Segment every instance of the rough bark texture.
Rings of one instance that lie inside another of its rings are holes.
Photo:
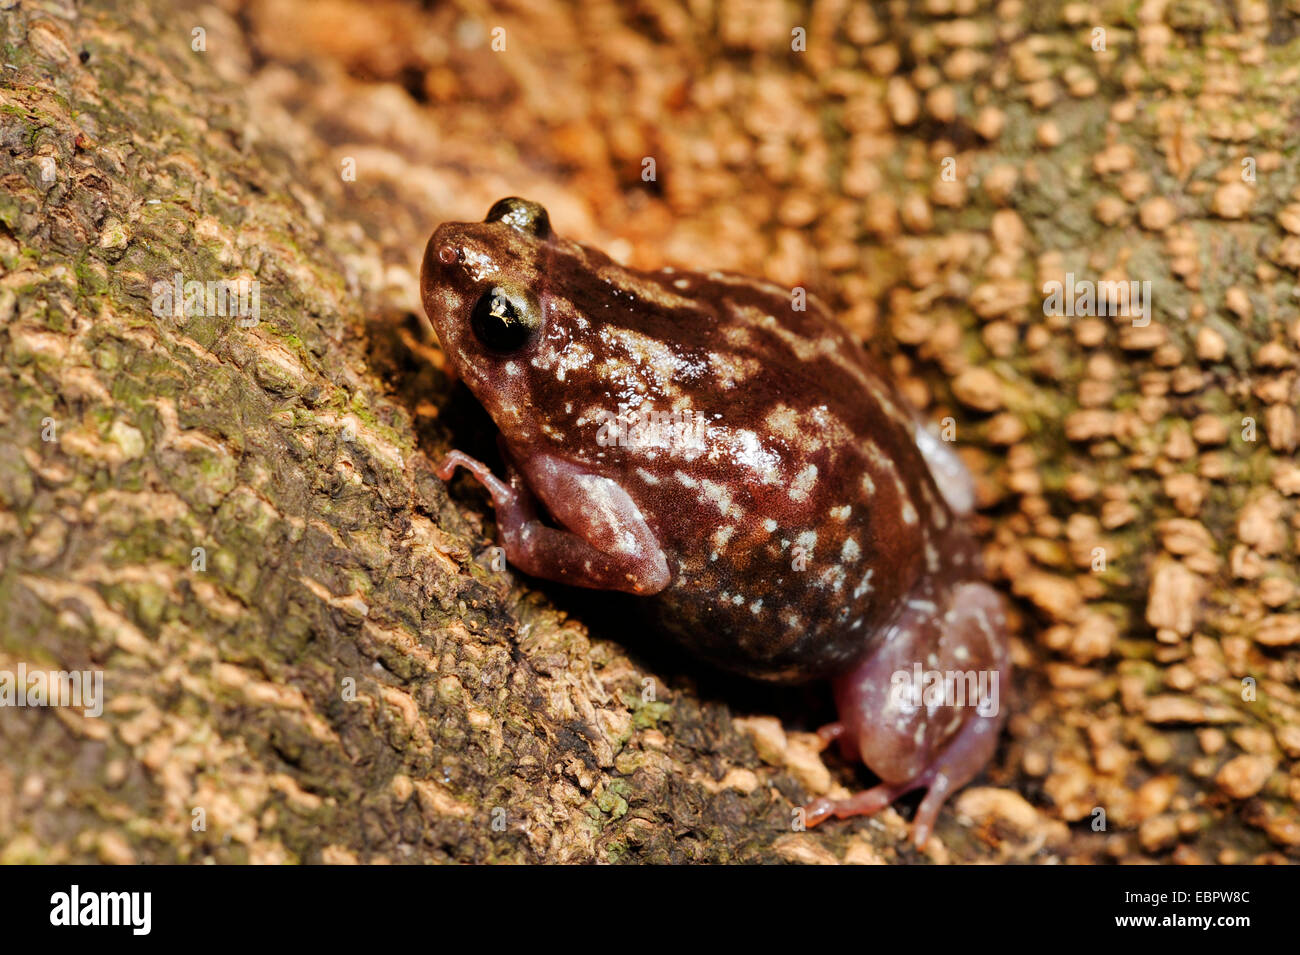
[[[477,15],[394,0],[197,4],[0,1],[5,56],[0,94],[0,668],[102,669],[107,701],[100,719],[69,708],[0,708],[0,861],[526,861],[1295,860],[1299,853],[1300,470],[1295,466],[1300,242],[1297,9],[1285,2],[1097,4],[851,3],[591,6]],[[482,437],[417,321],[417,257],[437,221],[476,217],[506,193],[544,200],[556,227],[641,265],[704,264],[816,285],[883,352],[933,421],[950,416],[980,483],[990,570],[1016,609],[1017,694],[1004,744],[983,782],[954,800],[926,854],[907,845],[907,810],[795,832],[790,810],[811,793],[863,784],[867,776],[811,747],[817,694],[753,690],[662,652],[584,594],[548,591],[490,565],[490,508],[468,484],[442,485],[429,458]],[[1044,315],[1041,288],[1065,274],[1152,282],[1152,322]],[[261,321],[154,314],[154,282],[250,277],[261,283]],[[790,52],[790,29],[803,26],[807,52]]]

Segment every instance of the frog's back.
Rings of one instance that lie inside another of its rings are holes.
[[[951,516],[916,445],[914,415],[864,351],[810,298],[804,311],[792,309],[790,293],[767,283],[727,275],[668,272],[645,274],[636,311],[614,310],[627,321],[607,323],[602,331],[613,362],[653,356],[662,373],[638,376],[636,385],[655,408],[672,410],[672,420],[703,440],[693,445],[670,441],[646,448],[623,449],[621,484],[647,516],[669,560],[673,583],[655,598],[662,623],[702,656],[754,676],[792,681],[837,672],[865,654],[921,576],[940,573],[953,542]],[[657,304],[650,282],[668,289],[660,304],[679,294],[691,307]]]

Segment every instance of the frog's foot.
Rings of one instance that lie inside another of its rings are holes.
[[[913,842],[919,848],[925,845],[935,827],[940,809],[952,793],[980,771],[995,750],[1000,723],[977,717],[968,721],[943,751],[938,760],[912,780],[900,783],[882,783],[840,801],[823,797],[812,801],[804,807],[806,827],[812,827],[831,817],[842,819],[860,815],[872,815],[913,790],[925,788],[927,792],[916,812],[913,822]]]
[[[484,464],[458,450],[453,450],[447,454],[434,470],[437,476],[445,482],[451,479],[458,467],[464,467],[485,487],[492,499],[494,507],[498,514],[516,507],[521,503],[519,494],[508,484],[502,481]]]
[[[818,735],[828,744],[837,739],[846,755],[858,757],[883,780],[880,785],[845,800],[818,799],[806,807],[806,823],[812,825],[829,818],[874,813],[908,791],[928,789],[915,818],[914,838],[919,846],[928,839],[941,806],[950,794],[978,774],[993,753],[1005,715],[999,693],[1007,684],[1006,626],[999,595],[983,582],[965,582],[940,590],[928,582],[922,591],[910,599],[884,634],[880,646],[850,672],[832,681],[840,720]]]
[[[665,588],[671,579],[666,558],[636,504],[613,480],[585,473],[561,461],[540,455],[533,457],[527,481],[509,458],[510,483],[501,480],[484,464],[458,451],[451,451],[435,469],[439,477],[447,481],[459,466],[468,469],[484,486],[491,496],[507,559],[526,574],[566,584],[649,595]],[[562,528],[550,526],[539,518],[538,499],[530,489],[534,488]]]

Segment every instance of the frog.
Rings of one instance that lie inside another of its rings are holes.
[[[880,782],[843,798],[817,797],[795,810],[803,827],[877,812],[911,791],[926,790],[911,821],[914,842],[926,846],[946,799],[980,773],[995,751],[1007,711],[998,689],[1009,683],[1008,624],[1002,597],[984,577],[981,550],[972,531],[975,483],[952,445],[932,434],[877,358],[844,329],[818,295],[730,272],[627,268],[594,247],[557,235],[544,206],[516,196],[496,201],[482,222],[444,222],[427,240],[420,275],[421,301],[451,370],[465,384],[496,425],[502,474],[459,450],[450,450],[434,469],[444,482],[464,468],[485,488],[495,513],[499,544],[512,567],[535,578],[626,594],[656,629],[708,663],[763,681],[828,681],[839,719],[816,731],[820,749],[837,744],[846,760],[863,762]]]

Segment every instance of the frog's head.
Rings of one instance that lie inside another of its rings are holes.
[[[511,423],[525,413],[530,400],[530,363],[544,336],[543,279],[555,245],[544,206],[512,196],[495,203],[482,223],[445,222],[436,229],[427,245],[421,269],[421,293],[426,312],[453,367],[506,434]]]

